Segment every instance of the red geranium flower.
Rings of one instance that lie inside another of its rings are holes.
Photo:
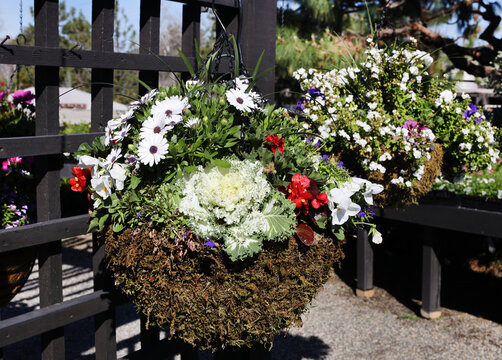
[[[272,153],[275,154],[276,150],[278,150],[282,152],[280,153],[284,153],[284,139],[280,139],[278,136],[274,135],[267,135],[266,139],[269,143],[270,144]]]
[[[90,168],[83,169],[79,167],[75,167],[71,169],[74,176],[75,177],[69,180],[70,185],[72,185],[71,189],[74,191],[78,192],[82,192],[84,189],[87,181],[90,177],[91,176],[91,172]]]

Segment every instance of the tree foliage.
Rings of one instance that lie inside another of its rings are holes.
[[[331,32],[344,36],[354,36],[354,20],[364,17],[368,29],[358,34],[364,36],[375,28],[378,39],[392,41],[397,38],[416,37],[430,52],[439,49],[449,58],[454,67],[480,77],[489,76],[495,70],[492,63],[498,52],[502,50],[502,39],[496,37],[495,33],[501,21],[501,4],[495,0],[320,0],[289,0],[288,2],[294,10],[287,10],[284,15],[284,27],[293,27],[303,39],[310,37],[312,33],[321,34],[327,27]],[[432,25],[447,24],[456,24],[459,35],[467,41],[463,45],[454,37],[445,36],[434,30]]]

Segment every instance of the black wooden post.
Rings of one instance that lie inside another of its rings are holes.
[[[161,9],[160,0],[141,0],[140,5],[140,54],[146,54],[155,55],[159,54],[160,42],[160,13]],[[160,335],[159,328],[154,326],[148,329],[146,327],[147,319],[142,313],[140,317],[141,329],[140,337],[141,343],[141,348],[150,350],[156,347],[160,339]],[[159,82],[159,75],[158,71],[139,71],[139,79],[152,88],[158,88]],[[149,91],[140,84],[139,87],[139,94],[142,95]]]
[[[113,69],[92,69],[91,76],[92,80],[91,91],[92,96],[91,113],[91,127],[93,131],[98,131],[103,129],[107,122],[113,115]],[[106,51],[113,52],[114,0],[92,0],[92,49],[98,51]],[[112,306],[109,310],[94,316],[96,360],[116,360],[116,339],[115,310]],[[109,290],[113,288],[113,280],[107,276],[104,262],[105,254],[104,246],[96,234],[93,234],[93,257],[94,291],[105,289]]]
[[[357,234],[357,282],[356,295],[363,297],[371,297],[374,295],[373,276],[373,250],[368,235],[368,231],[364,226],[359,226]]]
[[[441,267],[437,253],[437,244],[434,239],[433,228],[427,227],[423,227],[422,241],[423,243],[422,276],[422,301],[421,314],[424,318],[431,319],[435,319],[441,316],[440,305],[441,277]]]
[[[140,54],[145,54],[158,55],[160,47],[160,15],[161,9],[160,0],[142,0],[140,3]],[[152,88],[158,88],[159,82],[159,71],[139,71],[139,79],[144,82]],[[139,87],[139,94],[142,95],[149,91],[140,84]]]
[[[253,70],[262,52],[264,53],[258,74],[267,70],[267,75],[262,78],[256,85],[269,102],[274,103],[275,79],[276,41],[276,35],[277,0],[262,0],[246,1],[242,0],[241,23],[241,43],[244,61],[249,72]]]
[[[185,56],[190,57],[195,57],[196,52],[195,41],[200,47],[200,14],[201,10],[200,6],[189,4],[183,5],[182,28],[182,51]],[[186,72],[182,73],[182,77],[185,81],[190,78],[190,74]],[[194,70],[197,71],[197,70],[194,66]]]
[[[59,133],[59,113],[53,109],[59,109],[59,68],[50,66],[35,66],[36,121],[36,135],[51,135]],[[37,181],[37,221],[42,222],[60,217],[60,181],[61,155],[38,156],[35,165],[35,174]],[[39,248],[39,272],[40,294],[40,306],[44,307],[63,301],[62,286],[62,267],[61,240],[56,238],[52,242]],[[58,20],[58,0],[35,0],[34,4],[35,22],[35,46],[59,47]],[[65,358],[64,335],[64,328],[59,328],[41,334],[42,360],[56,360]]]

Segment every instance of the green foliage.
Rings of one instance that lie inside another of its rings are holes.
[[[80,123],[73,124],[69,123],[64,123],[64,127],[62,131],[61,129],[61,134],[72,134],[89,133],[91,130],[91,124],[89,123],[82,122]]]
[[[502,199],[502,162],[500,161],[490,170],[485,170],[466,174],[452,181],[442,178],[438,179],[434,185],[432,190],[445,190],[460,195],[466,195],[484,198],[487,199]]]

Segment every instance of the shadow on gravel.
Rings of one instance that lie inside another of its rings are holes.
[[[286,334],[285,336],[282,334],[275,337],[274,342],[274,346],[271,352],[273,360],[296,360],[309,359],[318,360],[325,359],[329,354],[331,348],[317,336],[303,337],[304,336]]]
[[[437,230],[435,233],[442,270],[441,287],[441,307],[467,313],[502,324],[502,313],[500,309],[500,292],[502,288],[502,278],[498,278],[490,274],[475,272],[469,266],[469,259],[476,258],[482,258],[487,256],[487,242],[486,238],[458,232]],[[373,245],[374,253],[374,285],[385,290],[398,301],[417,315],[420,315],[422,252],[420,233],[420,228],[408,224],[395,222],[391,223],[381,222],[377,224],[384,237],[383,243],[379,245]],[[346,257],[340,269],[334,269],[338,276],[355,291],[356,285],[356,240],[350,238],[345,248]],[[502,241],[494,241],[500,252],[502,246]]]

